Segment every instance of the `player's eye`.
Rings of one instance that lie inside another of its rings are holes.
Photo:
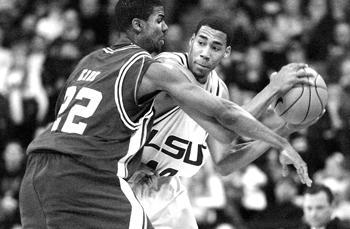
[[[220,51],[221,49],[221,47],[217,46],[213,46],[212,50],[213,49],[215,51]]]
[[[164,21],[164,17],[160,17],[157,19],[157,23],[162,23]]]

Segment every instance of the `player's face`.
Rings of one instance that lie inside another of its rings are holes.
[[[193,35],[190,41],[189,48],[189,67],[192,72],[198,81],[202,83],[206,82],[206,79],[209,73],[219,64],[222,59],[230,54],[231,47],[227,47],[226,40],[226,35],[224,32],[213,29],[207,26],[202,26],[199,30],[196,35]]]
[[[325,226],[327,222],[329,222],[331,218],[332,211],[332,207],[328,200],[327,196],[324,192],[320,192],[316,194],[307,194],[305,195],[303,208],[304,212],[304,216],[307,223],[312,227],[318,227]]]
[[[145,28],[143,30],[144,41],[143,42],[144,46],[143,48],[152,53],[153,52],[160,52],[165,42],[165,38],[168,27],[164,20],[164,7],[162,6],[157,6],[159,7],[154,7],[153,12],[148,19],[145,24]]]

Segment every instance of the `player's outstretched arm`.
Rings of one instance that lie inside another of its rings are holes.
[[[215,119],[226,128],[235,132],[240,135],[255,139],[264,141],[270,144],[277,149],[282,150],[293,160],[293,164],[297,171],[303,183],[312,183],[307,172],[307,166],[300,156],[291,146],[286,139],[278,135],[258,121],[249,113],[233,102],[213,96],[198,86],[192,83],[186,76],[191,74],[188,70],[169,64],[154,63],[148,69],[141,84],[139,92],[143,95],[156,91],[166,91],[182,107],[190,108],[195,112],[203,113]],[[295,65],[293,70],[297,71],[305,65]]]
[[[227,175],[233,172],[245,167],[254,161],[262,155],[271,148],[271,145],[263,141],[257,140],[244,143],[240,144],[231,144],[229,145],[220,143],[214,139],[209,137],[207,141],[208,146],[210,150],[213,160],[215,163],[217,171],[222,175]],[[276,133],[282,136],[286,137],[294,131],[288,128],[284,125],[275,130]]]
[[[246,166],[255,160],[268,150],[272,147],[265,142],[258,140],[240,144],[234,145],[223,145],[216,141],[211,138],[209,138],[207,142],[218,172],[222,175],[227,175]],[[275,132],[283,137],[287,137],[291,134],[302,129],[304,129],[312,125],[317,122],[319,118],[312,121],[312,122],[300,125],[294,125],[285,123],[276,129]],[[286,155],[280,153],[280,161],[285,172],[287,168],[287,165],[291,163]]]

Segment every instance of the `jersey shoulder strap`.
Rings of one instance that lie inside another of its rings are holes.
[[[188,67],[188,55],[186,53],[176,52],[163,52],[159,54],[155,57],[156,60],[160,60],[161,61],[163,59],[170,59],[186,67]]]

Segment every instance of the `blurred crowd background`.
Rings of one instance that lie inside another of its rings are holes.
[[[228,86],[232,100],[241,105],[248,101],[269,82],[269,75],[289,62],[306,62],[320,73],[328,84],[329,98],[326,114],[314,125],[291,136],[290,141],[308,164],[310,176],[316,181],[328,185],[336,195],[335,215],[344,220],[350,220],[350,1],[346,0],[165,0],[169,30],[165,51],[185,51],[192,32],[200,19],[213,15],[227,18],[232,28],[233,38],[232,55],[223,61],[217,69]],[[118,32],[113,29],[113,7],[117,0],[0,0],[0,206],[0,229],[20,229],[18,202],[18,192],[25,165],[25,150],[27,145],[42,128],[53,120],[56,98],[73,67],[87,53],[98,48],[113,44],[118,38]],[[303,219],[301,192],[305,189],[292,171],[288,177],[282,177],[277,151],[270,150],[249,166],[226,177],[219,176],[210,162],[194,177],[186,181],[200,228],[243,228],[296,228]],[[273,110],[268,110],[260,120],[272,128],[279,122]]]

